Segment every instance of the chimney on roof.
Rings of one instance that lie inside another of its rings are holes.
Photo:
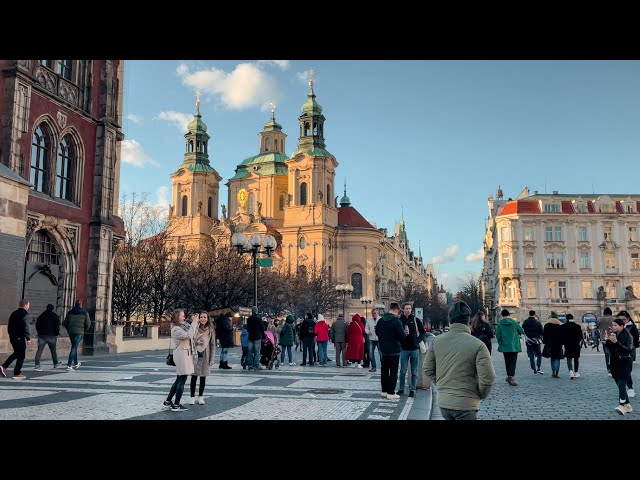
[[[558,195],[558,191],[553,191],[553,193],[552,191],[553,195]]]
[[[533,193],[535,195],[539,194],[538,193],[538,190],[534,190]]]

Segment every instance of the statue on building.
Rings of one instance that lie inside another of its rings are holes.
[[[321,204],[323,199],[323,194],[322,190],[318,190],[318,199]]]
[[[287,207],[290,207],[293,199],[293,195],[288,193],[286,203]]]
[[[603,301],[606,300],[606,294],[605,290],[603,286],[600,286],[598,289],[597,294],[597,298],[599,301]]]
[[[262,218],[261,210],[262,206],[262,202],[260,201],[258,201],[257,204],[257,218],[260,219]]]
[[[223,203],[221,208],[222,210],[222,218],[225,219],[226,219],[226,214],[227,210],[226,209],[226,205],[224,204]]]
[[[171,205],[169,207],[169,217],[172,217],[174,213],[174,207],[175,206]]]
[[[633,288],[632,286],[627,286],[625,289],[625,301],[628,301],[633,300],[637,298],[634,293]]]
[[[198,203],[197,212],[200,213],[201,213],[202,209],[202,205],[203,205],[202,201],[199,201]]]

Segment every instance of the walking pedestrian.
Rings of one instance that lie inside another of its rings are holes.
[[[327,346],[329,338],[328,334],[329,328],[322,314],[317,314],[317,321],[314,327],[314,333],[316,337],[318,346],[318,357],[319,365],[326,368],[327,362]]]
[[[176,378],[164,403],[163,407],[175,412],[184,411],[188,410],[180,402],[184,389],[185,384],[188,376],[195,373],[195,369],[193,357],[196,351],[195,339],[197,331],[199,327],[199,321],[192,317],[190,324],[185,321],[185,314],[183,309],[176,309],[173,313],[173,319],[171,331],[171,336],[173,351],[173,357],[176,368]],[[173,400],[175,395],[175,403]]]
[[[77,299],[75,303],[74,308],[69,311],[64,320],[63,325],[67,330],[71,343],[71,349],[69,355],[67,367],[67,371],[71,371],[77,369],[81,366],[81,362],[78,361],[77,354],[78,348],[80,343],[84,337],[84,333],[90,328],[91,322],[87,311],[82,308],[81,300]]]
[[[242,327],[242,331],[240,337],[242,351],[241,360],[241,364],[243,369],[247,369],[247,364],[246,359],[247,361],[248,345],[248,333],[247,326],[245,323]]]
[[[383,315],[381,319],[377,322],[376,329],[381,355],[381,397],[391,400],[399,400],[400,396],[395,393],[400,355],[402,348],[401,342],[404,337],[404,333],[402,325],[398,317],[400,308],[397,302],[390,302],[389,312]]]
[[[612,311],[609,307],[605,307],[603,314],[597,322],[597,328],[599,332],[601,340],[603,341],[603,349],[607,371],[611,377],[610,364],[610,352],[608,346],[606,342],[606,338],[612,330],[612,326],[614,318],[612,315]]]
[[[302,366],[307,366],[307,354],[309,358],[309,366],[314,366],[314,350],[315,332],[314,334],[315,323],[312,314],[308,312],[305,319],[302,323],[300,329],[300,336],[303,348],[303,359]]]
[[[472,335],[482,341],[487,347],[490,355],[492,351],[492,339],[495,335],[491,326],[487,319],[484,311],[478,311],[471,320],[469,326]]]
[[[615,318],[611,327],[612,331],[605,339],[610,352],[610,366],[612,376],[618,387],[618,391],[619,403],[615,410],[618,414],[623,415],[630,413],[633,411],[627,390],[627,379],[631,375],[632,363],[631,352],[633,348],[632,344],[633,340],[630,333],[624,326],[624,321],[619,318]]]
[[[197,356],[193,358],[196,362],[194,372],[191,376],[190,393],[191,394],[189,404],[194,406],[195,402],[195,390],[198,377],[200,378],[198,400],[198,404],[203,405],[205,404],[203,395],[206,382],[206,377],[210,374],[210,370],[215,361],[216,333],[207,311],[201,311],[197,321],[199,324],[195,334],[196,352]]]
[[[498,322],[496,330],[496,336],[498,343],[498,351],[503,353],[507,375],[506,381],[512,386],[517,386],[515,375],[518,353],[522,351],[520,339],[520,335],[524,334],[524,331],[518,323],[510,317],[510,313],[506,308],[501,311],[502,319]]]
[[[263,321],[258,315],[258,309],[256,306],[252,306],[252,315],[247,319],[248,341],[247,364],[249,370],[260,370],[260,354],[261,342],[265,331],[265,327]]]
[[[359,314],[355,314],[347,328],[347,342],[346,359],[353,368],[363,368],[361,364],[364,356],[364,326],[361,321],[361,318]]]
[[[488,348],[485,343],[472,335],[468,324],[472,309],[463,301],[455,303],[449,312],[450,331],[435,338],[427,353],[423,370],[438,387],[438,403],[443,417],[448,420],[476,420],[478,416],[480,401],[488,396],[495,381],[495,373]]]
[[[375,332],[376,325],[379,319],[379,314],[378,310],[374,308],[371,313],[371,317],[367,319],[365,327],[365,332],[368,336],[369,340],[369,356],[371,368],[369,372],[377,372],[377,366],[375,356],[375,351],[377,348],[379,357],[381,363],[381,355],[378,338]]]
[[[580,378],[579,369],[579,359],[581,350],[582,334],[581,326],[573,321],[574,317],[570,312],[566,316],[566,323],[562,327],[562,331],[564,350],[564,354],[566,358],[569,371],[569,375],[570,379]]]
[[[548,320],[543,329],[543,338],[544,348],[542,354],[545,358],[550,358],[552,373],[552,378],[559,378],[560,360],[564,357],[563,352],[563,335],[562,324],[556,312],[552,311]]]
[[[541,348],[543,332],[543,328],[540,322],[537,318],[534,310],[529,310],[529,316],[523,323],[522,327],[525,333],[525,342],[528,356],[530,361],[530,365],[535,375],[545,373],[541,371],[541,365],[542,359]]]
[[[40,359],[46,345],[48,345],[50,350],[53,364],[53,368],[59,368],[64,364],[58,361],[57,352],[57,339],[59,335],[60,325],[60,318],[54,310],[54,304],[48,304],[45,311],[36,319],[36,330],[38,334],[38,348],[35,357],[35,364],[34,371],[42,371],[40,364]]]
[[[347,336],[347,324],[342,314],[339,314],[337,319],[332,324],[330,330],[330,338],[334,345],[336,357],[336,367],[346,367],[345,357]]]
[[[30,305],[29,300],[23,299],[19,303],[19,308],[11,313],[8,323],[7,328],[10,343],[13,349],[13,352],[0,367],[0,373],[3,377],[7,377],[7,369],[15,359],[16,363],[14,369],[13,379],[20,380],[27,378],[21,371],[26,354],[26,347],[30,340],[30,336],[28,312]]]
[[[628,330],[632,338],[631,361],[631,372],[636,358],[636,350],[640,345],[640,339],[638,330],[630,315],[626,310],[622,310],[615,316],[624,322],[624,328]],[[635,397],[635,393],[633,387],[633,380],[630,372],[627,379],[628,396],[631,398]]]

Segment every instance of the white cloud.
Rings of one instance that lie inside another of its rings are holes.
[[[168,186],[161,186],[156,189],[156,196],[157,200],[155,205],[161,212],[164,215],[168,214],[170,204],[170,200],[167,196],[170,194]]]
[[[234,70],[228,73],[221,69],[214,67],[196,71],[191,71],[187,65],[181,63],[177,68],[176,72],[182,79],[183,84],[200,91],[204,94],[217,97],[225,107],[234,110],[239,110],[257,106],[265,111],[269,109],[269,102],[277,103],[281,95],[276,79],[253,63],[241,63],[236,66]]]
[[[148,164],[156,166],[160,165],[150,158],[148,154],[144,150],[141,144],[135,140],[122,140],[121,159],[122,162],[138,167],[142,167]]]
[[[301,72],[297,72],[296,74],[296,78],[302,82],[302,83],[307,84],[309,80],[308,73],[308,71],[305,71]]]
[[[446,248],[442,254],[437,256],[432,257],[431,263],[436,264],[443,263],[452,262],[459,250],[459,245],[455,244]]]
[[[172,111],[162,111],[154,118],[169,122],[173,126],[177,128],[183,134],[187,132],[187,127],[188,123],[192,121],[195,115],[191,114]]]
[[[273,65],[278,67],[283,70],[287,70],[289,68],[290,62],[289,60],[260,60],[257,64],[264,65]]]
[[[443,273],[437,276],[438,283],[444,286],[445,290],[448,292],[455,293],[458,289],[458,285],[463,277],[459,275],[456,275],[448,273]]]
[[[127,119],[137,124],[142,124],[143,122],[142,118],[135,114],[128,114],[127,117]]]
[[[482,247],[477,251],[469,254],[464,257],[466,258],[464,258],[466,262],[476,262],[484,259],[484,250]]]

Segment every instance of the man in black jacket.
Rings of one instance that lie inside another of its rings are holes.
[[[539,320],[535,316],[535,310],[529,310],[529,317],[523,322],[522,327],[525,333],[525,341],[527,349],[527,354],[530,360],[530,365],[533,371],[534,375],[541,374],[545,374],[541,370],[542,357],[541,352],[541,347],[543,332],[543,328]]]
[[[403,306],[403,312],[400,318],[404,331],[404,337],[402,340],[402,350],[400,358],[400,368],[399,389],[397,394],[401,396],[404,395],[404,388],[409,360],[411,363],[411,375],[409,396],[414,398],[417,385],[417,376],[419,360],[419,348],[418,343],[425,339],[425,331],[422,322],[412,314],[412,307],[411,303],[405,302]]]
[[[632,339],[631,362],[631,371],[636,358],[636,350],[640,345],[640,338],[638,330],[630,315],[626,310],[622,310],[615,316],[624,322],[624,327],[630,334]],[[632,378],[630,371],[627,381],[628,396],[631,398],[635,397]]]
[[[258,315],[258,308],[254,306],[252,307],[252,315],[247,319],[248,342],[248,346],[246,363],[248,367],[248,370],[260,370],[260,353],[261,343],[265,329],[263,321]],[[252,353],[253,355],[253,361],[252,358]]]
[[[14,351],[5,361],[0,367],[0,373],[3,377],[7,377],[6,369],[16,360],[13,379],[24,379],[27,377],[21,371],[26,352],[26,347],[30,340],[28,310],[30,305],[28,300],[22,299],[19,304],[19,308],[13,312],[10,316],[8,324],[8,333],[10,341]]]
[[[38,335],[38,347],[35,358],[35,371],[42,371],[40,364],[41,356],[46,344],[50,349],[54,368],[58,368],[62,366],[62,362],[58,362],[56,347],[60,329],[60,319],[54,310],[54,305],[48,304],[45,311],[39,316],[36,322],[36,328]]]
[[[378,336],[379,348],[381,355],[381,386],[382,388],[381,397],[391,400],[399,400],[400,396],[394,393],[397,381],[398,367],[401,349],[401,342],[404,338],[404,334],[401,322],[398,318],[399,312],[399,307],[398,303],[392,302],[390,305],[390,311],[384,314],[375,327],[376,336]]]
[[[608,344],[610,352],[610,366],[612,376],[618,387],[619,404],[614,410],[621,415],[631,413],[633,409],[629,402],[629,396],[626,390],[627,378],[630,376],[632,367],[631,351],[633,348],[633,341],[628,329],[624,327],[624,321],[617,317],[613,322],[611,334],[607,335],[606,342]]]

